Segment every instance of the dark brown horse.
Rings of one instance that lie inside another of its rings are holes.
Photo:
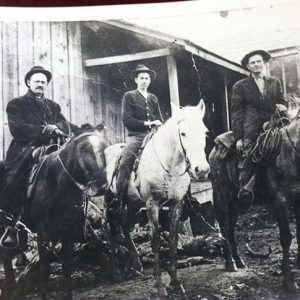
[[[283,251],[282,268],[284,279],[284,286],[290,290],[296,289],[296,285],[293,280],[291,272],[291,268],[289,260],[290,256],[289,251],[292,238],[289,226],[288,213],[288,207],[291,202],[294,206],[296,211],[297,237],[298,247],[300,243],[300,182],[300,117],[299,115],[289,123],[278,131],[282,139],[277,158],[263,170],[267,184],[265,187],[265,191],[271,198],[277,218],[280,234],[280,241]],[[222,235],[227,241],[224,251],[225,267],[226,271],[235,271],[239,268],[244,268],[245,264],[239,254],[237,249],[235,237],[235,227],[238,216],[238,203],[237,199],[238,185],[237,159],[234,154],[223,160],[220,149],[214,148],[210,156],[211,177],[214,191],[214,204]],[[300,268],[300,253],[298,248],[297,267]]]
[[[42,297],[46,296],[47,281],[50,269],[48,246],[50,242],[54,245],[60,240],[62,246],[60,258],[64,277],[64,299],[72,299],[71,267],[72,251],[74,242],[82,240],[84,233],[86,218],[85,211],[89,196],[103,193],[106,186],[106,180],[104,150],[106,146],[104,138],[104,133],[95,129],[92,129],[75,136],[66,143],[58,150],[48,155],[43,164],[39,172],[29,200],[29,226],[33,232],[37,233],[40,261],[39,280],[41,289]],[[12,281],[13,273],[11,263],[6,262],[5,271],[9,287],[13,289],[14,281]]]

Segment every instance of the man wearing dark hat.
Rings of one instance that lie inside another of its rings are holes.
[[[236,141],[236,145],[239,156],[239,170],[240,190],[238,194],[239,201],[247,207],[250,205],[253,199],[253,187],[255,178],[253,165],[250,160],[249,155],[255,144],[257,138],[262,129],[265,122],[269,121],[271,116],[276,110],[283,111],[287,110],[280,82],[277,79],[264,76],[265,66],[271,57],[269,53],[263,50],[256,50],[245,55],[241,62],[242,66],[246,69],[250,71],[250,76],[235,83],[233,90],[231,102],[232,130]]]
[[[68,124],[61,112],[60,105],[44,97],[44,92],[52,77],[51,73],[47,70],[39,66],[35,66],[25,75],[25,83],[28,88],[28,92],[23,96],[14,99],[9,102],[6,108],[9,128],[13,138],[6,155],[7,173],[7,185],[3,193],[4,203],[5,209],[17,217],[19,216],[23,207],[26,195],[26,182],[33,162],[32,155],[34,148],[48,144],[59,135],[68,134],[69,130]],[[15,236],[11,234],[7,234],[1,244],[6,244],[13,247],[15,243]]]
[[[156,72],[141,64],[140,63],[132,73],[132,76],[138,88],[136,89],[125,93],[122,100],[122,120],[124,125],[128,131],[128,136],[126,139],[126,145],[122,153],[122,156],[120,164],[120,168],[117,180],[117,199],[122,203],[125,199],[127,191],[130,174],[137,154],[145,137],[152,127],[161,125],[163,120],[160,110],[157,97],[153,94],[148,92],[148,88],[151,82],[156,76]],[[142,204],[135,205],[135,209],[139,209]],[[134,201],[135,199],[130,199]]]

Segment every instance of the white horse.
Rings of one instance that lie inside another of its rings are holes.
[[[209,166],[205,156],[205,144],[207,129],[203,122],[203,117],[205,113],[205,105],[202,99],[197,106],[180,108],[172,104],[172,117],[166,121],[164,125],[160,126],[156,132],[146,145],[142,153],[137,171],[136,181],[134,175],[131,176],[131,182],[128,188],[128,195],[139,192],[146,205],[152,240],[152,249],[154,256],[154,273],[159,295],[162,296],[167,296],[167,290],[162,280],[159,264],[160,239],[159,228],[159,211],[163,202],[168,201],[170,226],[170,249],[169,266],[168,271],[171,278],[171,286],[183,294],[185,293],[183,286],[177,277],[177,271],[176,267],[177,257],[178,231],[180,218],[183,207],[183,199],[189,188],[191,175],[199,180],[206,180],[209,170]],[[122,148],[122,144],[116,144],[106,149],[105,151],[108,164],[107,170],[108,182],[112,182],[111,189],[115,194],[115,185],[112,179],[116,161],[119,157]],[[134,261],[137,267],[141,267],[134,244],[130,237],[129,227],[125,231],[123,226],[123,232],[127,240],[131,240],[127,245],[128,249],[133,253]]]

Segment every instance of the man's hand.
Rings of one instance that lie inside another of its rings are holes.
[[[61,130],[57,128],[57,129],[54,130],[54,132],[57,136],[62,137],[67,137],[67,134],[62,131]]]
[[[150,126],[155,125],[153,126],[158,126],[162,125],[162,122],[159,120],[155,120],[153,121],[145,121],[144,124],[146,126]]]
[[[55,130],[59,130],[59,128],[55,125],[51,124],[47,124],[49,125],[44,126],[44,128],[42,132],[46,134],[51,135]]]
[[[281,104],[276,104],[276,108],[281,112],[287,111],[287,109],[285,105]]]
[[[239,139],[236,144],[236,148],[238,152],[242,152],[243,148],[243,140],[241,139]]]

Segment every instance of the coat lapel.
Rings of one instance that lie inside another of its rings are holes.
[[[265,96],[267,99],[270,95],[271,90],[272,82],[271,82],[269,77],[265,77]]]
[[[37,100],[32,99],[32,97],[29,92],[25,95],[26,99],[26,105],[24,101],[25,108],[24,106],[24,111],[26,111],[30,110],[31,114],[34,118],[36,120],[40,120],[38,121],[42,124],[46,123],[44,121],[44,116],[43,116],[41,111],[38,106],[39,105],[33,102]]]
[[[257,98],[258,98],[262,101],[264,100],[264,96],[261,93],[253,77],[251,76],[250,75],[249,80],[250,84],[252,88],[251,89],[253,92],[257,94]]]

